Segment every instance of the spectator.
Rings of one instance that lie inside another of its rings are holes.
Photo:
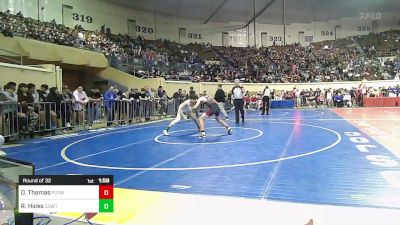
[[[46,112],[42,104],[38,104],[42,101],[40,97],[38,91],[37,93],[35,84],[31,83],[30,83],[27,85],[29,94],[33,97],[32,107],[34,108],[35,112],[37,112],[39,116],[39,118],[40,128],[44,130],[45,129],[49,127],[47,123],[45,122],[49,122],[50,118],[49,120],[50,112],[48,111]]]
[[[182,89],[178,89],[178,91],[173,94],[173,96],[175,107],[175,112],[177,112],[178,108],[179,105],[184,101],[185,97],[183,94]]]
[[[17,88],[17,87],[16,83],[11,81],[12,82],[8,82],[7,84],[8,86],[13,88],[15,91]]]
[[[352,107],[351,95],[350,94],[346,89],[345,92],[345,93],[343,97],[343,101],[345,106],[348,107]]]
[[[69,128],[72,127],[71,122],[71,118],[73,106],[73,104],[75,101],[74,97],[70,91],[68,86],[66,85],[65,84],[62,88],[62,99],[61,112],[62,126],[65,127]],[[63,130],[63,132],[66,132],[66,130]]]
[[[157,96],[159,100],[159,103],[160,107],[158,113],[159,115],[163,115],[165,116],[167,112],[168,97],[166,92],[163,88],[162,86],[159,86],[157,93]]]
[[[86,94],[81,85],[78,85],[76,89],[73,93],[74,100],[73,108],[75,113],[73,114],[74,120],[75,121],[77,121],[79,127],[79,125],[80,125],[84,126],[84,111],[87,104],[89,100]]]
[[[110,86],[108,90],[104,94],[105,107],[107,116],[107,126],[111,126],[115,116],[115,101],[118,100],[118,97],[116,93],[115,93],[116,91],[114,87],[115,86]]]
[[[60,93],[56,87],[52,87],[51,89],[50,87],[49,93],[46,98],[47,100],[45,101],[49,103],[53,103],[54,104],[50,104],[50,111],[52,112],[52,116],[53,120],[52,119],[51,129],[53,130],[53,134],[55,133],[55,129],[58,127],[60,127],[61,109],[61,104],[63,100],[63,96]]]
[[[339,90],[334,98],[334,103],[335,107],[339,107],[337,108],[343,107],[343,97],[341,92]]]
[[[329,89],[327,90],[325,96],[326,94],[326,102],[328,107],[332,107],[332,94],[331,89]]]
[[[46,102],[47,94],[49,88],[47,84],[42,84],[39,90],[36,91],[37,94],[38,92],[39,101],[42,102]]]
[[[28,87],[28,91],[32,96],[34,100],[33,102],[35,103],[39,103],[40,102],[40,98],[39,94],[36,90],[36,88],[35,84],[31,83],[30,83],[26,86]]]
[[[101,114],[100,108],[103,98],[99,90],[100,89],[92,88],[88,95],[89,99],[88,110],[88,122],[90,127],[92,124],[93,123],[99,123]]]
[[[194,91],[194,87],[191,86],[189,92],[189,96],[197,96],[196,91]]]
[[[20,131],[24,132],[28,132],[31,138],[32,138],[34,134],[35,128],[37,126],[39,117],[37,113],[34,112],[33,103],[34,103],[34,99],[31,92],[28,91],[28,85],[24,83],[20,83],[18,86],[18,92],[17,90],[18,99],[18,103],[20,103],[21,111],[22,112],[18,114],[19,125],[20,127]]]
[[[150,121],[150,118],[153,112],[151,111],[153,110],[151,106],[151,105],[154,100],[155,96],[153,91],[149,86],[145,86],[146,100],[145,98],[144,104],[145,120],[146,121]]]
[[[4,90],[0,92],[0,103],[4,103],[0,105],[0,116],[4,119],[0,119],[0,129],[4,132],[2,133],[8,132],[11,134],[15,133],[15,129],[17,128],[17,120],[18,104],[17,106],[18,99],[16,94],[14,94],[15,90],[15,88],[11,85],[8,84],[4,86]]]
[[[119,124],[124,126],[126,118],[128,115],[128,107],[129,103],[128,94],[127,92],[122,92],[120,89],[117,94],[119,100],[117,103],[118,116]]]
[[[225,109],[226,96],[225,93],[222,88],[222,84],[218,84],[218,88],[215,94],[214,98],[217,102],[219,107],[222,114],[224,114],[225,119],[228,120],[229,118],[227,113]]]
[[[9,84],[8,84],[4,86],[4,90],[0,92],[3,95],[2,100],[4,102],[11,102],[15,103],[18,102],[18,96],[14,93],[15,91],[15,87]]]

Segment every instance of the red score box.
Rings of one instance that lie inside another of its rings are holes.
[[[99,199],[113,199],[113,185],[100,185],[99,188]]]

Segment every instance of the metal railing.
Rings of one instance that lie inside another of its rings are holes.
[[[18,123],[19,119],[18,110],[18,104],[16,103],[1,103],[0,106],[0,131],[3,136],[7,138],[13,139],[17,138],[19,131],[18,127],[19,127]]]
[[[394,57],[400,55],[400,53],[396,52],[377,52],[377,57]]]
[[[0,103],[0,134],[10,140],[22,139],[40,134],[57,134],[73,132],[108,126],[116,126],[157,120],[176,115],[179,106],[186,98],[172,99],[163,98],[161,99],[152,99],[147,99],[99,100],[90,101],[85,104],[70,101],[57,103],[51,102],[27,103]],[[207,110],[207,106],[202,104],[197,112],[203,112]],[[233,106],[229,100],[225,104],[225,109],[229,109]]]
[[[200,71],[204,70],[204,65],[200,63],[183,63],[171,62],[161,61],[156,59],[150,60],[134,57],[126,57],[108,56],[107,58],[112,66],[117,67],[126,67],[128,71],[132,72],[135,77],[140,69],[147,74],[143,76],[146,77],[150,75],[150,70],[154,67],[159,71],[165,74],[170,74],[171,70],[179,73],[187,71],[190,72],[196,71]]]
[[[19,54],[6,50],[2,48],[0,48],[0,57],[2,59],[15,64],[23,65],[23,56]],[[5,56],[10,54],[13,55],[17,58],[19,58],[19,60],[14,59],[10,57]],[[4,55],[3,55],[1,52],[4,52],[8,54]]]
[[[57,103],[45,102],[24,104],[14,103],[0,103],[0,134],[6,138],[12,140],[20,139],[29,136],[33,137],[35,134],[44,133],[53,134],[68,132],[73,132],[95,128],[101,128],[101,126],[116,126],[157,120],[176,115],[179,105],[187,99],[182,98],[176,99],[152,99],[147,99],[99,100],[91,101],[85,104],[70,101]],[[351,106],[362,106],[363,96],[357,96],[348,100],[343,100],[340,104],[331,99],[328,100],[324,98],[317,99],[313,96],[308,96],[302,95],[293,99],[296,107],[349,107],[348,101]],[[249,102],[245,104],[246,108],[255,110],[260,109],[262,102],[260,98],[255,102]],[[225,110],[232,110],[232,102],[228,98],[224,105]],[[207,106],[201,103],[198,113],[207,111]]]
[[[166,116],[176,114],[178,106],[182,101],[173,99],[155,99],[131,100],[127,99],[123,100],[105,101],[107,100],[91,101],[85,104],[70,101],[58,103],[46,102],[22,104],[16,103],[0,103],[0,134],[7,138],[12,139],[24,138],[28,136],[33,136],[38,133],[49,133],[53,134],[65,132],[70,132],[90,129],[99,124],[105,124],[108,126],[129,124],[155,120],[165,118]]]

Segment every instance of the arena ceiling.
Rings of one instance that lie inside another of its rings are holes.
[[[238,22],[246,24],[251,21],[254,15],[254,1],[255,1],[255,12],[260,14],[255,20],[260,23],[277,24],[282,24],[282,12],[283,0],[99,0],[106,2],[149,12],[154,12],[158,14],[169,15],[206,22],[210,21],[215,22]],[[336,19],[358,15],[362,12],[381,13],[393,11],[400,11],[400,5],[399,0],[286,0],[286,19],[287,23],[301,23],[315,21],[326,21],[332,19]]]

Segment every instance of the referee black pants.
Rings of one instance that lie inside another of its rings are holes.
[[[270,100],[269,96],[264,96],[262,100],[263,104],[262,111],[262,115],[266,114],[265,113],[265,110],[268,115],[269,113],[270,104]]]
[[[242,120],[244,121],[244,108],[243,110],[244,103],[243,99],[234,99],[235,113],[236,124],[237,123],[239,123],[239,112],[240,110]]]

